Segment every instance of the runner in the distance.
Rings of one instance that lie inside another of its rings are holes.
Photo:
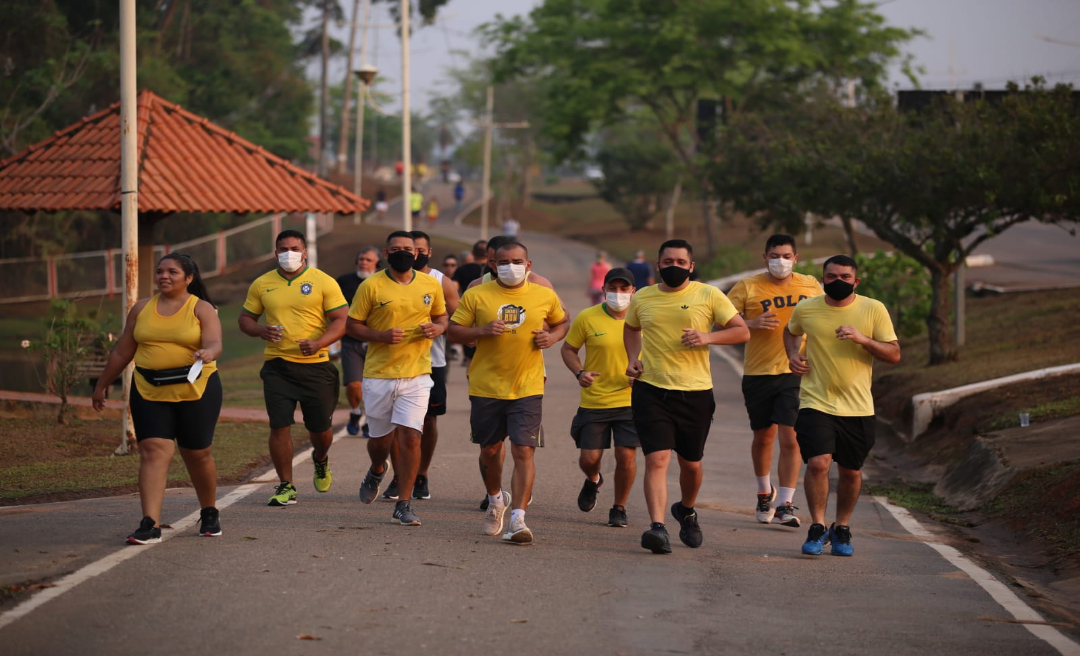
[[[629,364],[626,375],[636,379],[632,389],[633,416],[646,460],[644,491],[652,525],[642,536],[641,546],[658,554],[671,553],[669,536],[663,520],[667,497],[667,473],[672,449],[677,453],[680,469],[681,499],[670,508],[680,526],[680,539],[691,548],[700,547],[703,539],[694,507],[702,479],[701,461],[715,406],[712,388],[709,344],[740,344],[749,340],[749,331],[731,303],[718,288],[688,280],[694,265],[691,245],[683,239],[672,239],[660,245],[657,267],[662,282],[636,292],[625,317],[624,344]]]
[[[762,523],[776,522],[791,527],[801,526],[792,502],[801,467],[801,458],[793,426],[798,415],[800,377],[791,373],[783,340],[783,331],[797,302],[823,294],[820,283],[812,276],[792,272],[798,260],[795,238],[784,234],[774,234],[767,239],[763,256],[767,271],[740,280],[726,295],[744,318],[752,334],[745,350],[742,390],[753,436],[751,453],[757,487],[756,519]],[[779,496],[770,476],[775,441],[780,443],[779,468]]]
[[[361,427],[361,419],[363,415],[362,398],[362,391],[364,360],[368,344],[359,341],[346,334],[341,338],[341,366],[345,381],[346,394],[350,407],[350,415],[346,428],[349,435],[357,435],[363,431],[364,437],[368,437],[368,426],[366,422]],[[376,246],[366,246],[358,253],[356,261],[356,270],[342,275],[336,279],[347,302],[351,303],[360,284],[378,270],[380,251]]]

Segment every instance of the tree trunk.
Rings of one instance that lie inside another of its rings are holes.
[[[852,218],[847,216],[841,215],[841,220],[845,236],[848,243],[849,254],[852,258],[857,254],[858,250],[857,248],[855,231]]]
[[[706,261],[711,260],[715,253],[713,244],[712,225],[713,206],[706,192],[702,199],[702,216],[706,246]]]
[[[950,307],[949,272],[935,268],[930,271],[931,275],[932,296],[930,312],[927,318],[927,323],[929,338],[929,362],[930,366],[948,363],[956,360],[957,353],[949,332],[949,313]]]
[[[350,118],[352,91],[352,84],[354,75],[353,68],[356,33],[359,22],[360,0],[354,0],[353,14],[351,25],[344,84],[344,90],[337,159],[337,173],[344,176],[347,168],[348,140],[350,132]]]
[[[66,394],[60,394],[61,402],[58,412],[57,419],[57,423],[61,425],[66,425],[66,414],[68,403]]]

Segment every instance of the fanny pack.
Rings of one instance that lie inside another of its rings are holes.
[[[149,384],[156,386],[161,386],[188,382],[187,379],[191,365],[181,367],[159,370],[152,370],[136,366],[136,369]]]

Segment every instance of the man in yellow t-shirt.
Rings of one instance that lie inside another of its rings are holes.
[[[711,344],[733,344],[746,342],[750,335],[743,320],[723,293],[714,287],[688,279],[694,267],[691,244],[681,239],[672,239],[660,246],[657,267],[662,282],[636,292],[625,317],[624,346],[628,359],[627,375],[636,379],[632,389],[633,416],[646,460],[644,483],[646,501],[652,524],[642,537],[641,546],[658,554],[671,553],[670,540],[663,520],[667,497],[667,473],[672,449],[677,453],[680,470],[681,500],[671,507],[672,514],[680,524],[680,540],[691,548],[699,547],[703,540],[694,506],[702,478],[701,461],[715,406],[709,360]]]
[[[372,463],[360,487],[359,494],[362,503],[369,504],[376,499],[392,448],[396,454],[394,463],[400,494],[391,520],[396,524],[419,527],[420,521],[411,508],[412,493],[420,462],[420,440],[433,382],[431,376],[431,341],[446,331],[446,309],[442,286],[434,277],[415,271],[415,239],[409,232],[395,231],[388,236],[384,253],[389,268],[365,280],[358,289],[349,312],[347,330],[353,338],[369,343],[364,372],[363,393],[370,435],[367,449]]]
[[[792,372],[803,377],[800,396],[800,409],[795,428],[803,460],[807,463],[804,486],[812,521],[802,554],[820,555],[826,543],[832,543],[832,555],[849,556],[853,554],[849,524],[861,487],[861,468],[875,440],[874,406],[871,391],[873,361],[877,359],[892,364],[900,362],[900,348],[888,312],[879,301],[854,294],[859,282],[856,262],[848,256],[838,255],[827,259],[823,267],[824,295],[798,303],[784,332],[784,343]],[[834,459],[839,469],[836,520],[827,530],[824,525],[829,488],[828,473]],[[806,354],[800,353],[804,334],[806,338]]]
[[[542,443],[542,405],[545,377],[542,351],[565,337],[570,322],[555,291],[526,281],[532,265],[525,246],[514,240],[501,246],[494,256],[499,279],[467,290],[450,322],[448,339],[455,343],[477,343],[476,352],[469,370],[472,441],[481,447],[480,464],[489,502],[484,521],[483,533],[494,536],[501,532],[506,507],[513,503],[509,528],[502,539],[517,543],[530,543],[534,537],[524,521],[535,475],[534,452]],[[512,496],[502,491],[503,443],[509,435],[515,465],[512,477]]]
[[[246,334],[266,340],[265,361],[260,374],[264,384],[264,397],[270,425],[269,451],[280,481],[267,505],[284,506],[295,504],[297,495],[292,476],[293,443],[291,437],[291,426],[298,401],[313,445],[314,485],[318,492],[328,492],[332,483],[327,454],[332,441],[331,424],[339,393],[339,377],[337,367],[329,361],[328,347],[344,334],[348,305],[335,278],[308,265],[305,235],[295,230],[284,230],[275,239],[278,267],[256,279],[250,287],[238,320],[240,329]],[[260,325],[257,320],[265,313],[267,325]]]
[[[603,479],[600,469],[603,452],[614,440],[616,463],[614,505],[610,508],[608,526],[627,527],[626,504],[636,473],[636,450],[640,445],[631,410],[631,389],[626,373],[628,362],[622,339],[625,314],[635,291],[633,272],[620,267],[608,271],[604,279],[605,302],[587,309],[574,319],[561,350],[562,360],[574,374],[581,389],[580,406],[572,422],[570,432],[580,450],[579,465],[587,477],[578,496],[579,509],[587,513],[594,508]],[[585,364],[581,363],[578,352],[582,346],[586,347]]]
[[[756,519],[765,525],[773,521],[786,526],[799,527],[800,522],[792,502],[801,466],[801,460],[793,426],[798,415],[800,377],[791,373],[783,341],[783,330],[798,302],[823,294],[821,286],[815,277],[792,272],[798,258],[795,239],[791,235],[774,234],[766,242],[763,258],[767,271],[740,280],[726,295],[743,317],[752,334],[745,351],[742,390],[753,436],[751,453],[757,485]],[[770,477],[774,445],[778,437],[780,446],[779,467],[779,495]]]

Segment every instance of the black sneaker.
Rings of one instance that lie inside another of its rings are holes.
[[[653,523],[648,531],[643,534],[641,540],[641,546],[655,554],[671,554],[671,549],[669,536],[665,525],[661,523]]]
[[[220,536],[222,533],[219,521],[219,511],[214,507],[201,508],[199,523],[199,535],[205,537],[213,537]]]
[[[412,498],[416,500],[428,500],[432,498],[429,490],[428,479],[426,476],[417,476],[414,486]]]
[[[383,500],[399,500],[398,483],[397,476],[395,475],[382,496]]]
[[[584,482],[578,497],[577,501],[579,509],[584,512],[590,512],[595,506],[599,490],[603,483],[603,478],[601,473],[597,482],[593,482],[587,477]]]
[[[613,506],[609,511],[609,515],[608,526],[615,527],[627,527],[627,517],[625,508],[618,506]]]
[[[142,545],[154,543],[159,543],[161,540],[161,529],[155,527],[155,520],[149,517],[144,517],[141,521],[138,529],[126,538],[128,544],[135,544]]]
[[[489,505],[489,501],[486,495],[485,496],[479,505],[479,509],[482,511],[486,511],[488,509]]]
[[[672,515],[679,522],[681,527],[679,534],[680,540],[687,546],[691,548],[696,548],[700,547],[703,541],[702,533],[698,523],[697,515],[693,508],[687,509],[680,502],[676,502],[671,508]]]

